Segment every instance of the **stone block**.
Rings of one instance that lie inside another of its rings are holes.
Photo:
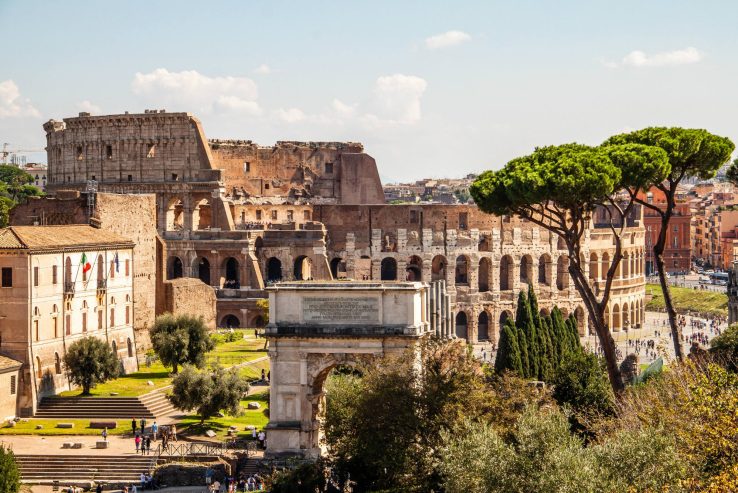
[[[216,437],[217,433],[212,430],[207,430],[205,433],[208,437],[212,438]]]
[[[105,441],[97,441],[96,444],[96,448],[99,449],[107,449],[109,446],[109,442]]]
[[[261,406],[260,403],[256,402],[250,402],[247,404],[247,408],[252,410],[259,409],[260,409]]]
[[[90,428],[95,429],[105,429],[103,428],[113,429],[117,428],[117,422],[113,421],[91,421],[90,424]]]
[[[59,422],[61,423],[57,423],[56,427],[62,429],[70,429],[74,428],[74,423],[65,423]]]

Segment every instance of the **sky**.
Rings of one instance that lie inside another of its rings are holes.
[[[654,125],[697,127],[738,140],[738,36],[736,32],[738,2],[727,0],[452,1],[189,1],[185,0],[65,1],[0,0],[0,15],[4,32],[0,52],[0,142],[12,149],[44,149],[43,121],[75,116],[82,110],[97,115],[160,109],[191,112],[202,121],[207,138],[237,138],[269,146],[280,140],[357,141],[376,159],[383,182],[407,181],[429,177],[456,177],[499,167],[539,146],[575,142],[597,145],[613,134]],[[39,151],[28,158],[45,162],[45,153]]]

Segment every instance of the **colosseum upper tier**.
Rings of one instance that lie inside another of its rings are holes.
[[[281,141],[267,148],[248,141],[207,140],[199,121],[190,114],[148,110],[142,114],[94,116],[86,115],[46,123],[49,190],[83,190],[94,180],[97,191],[126,194],[155,193],[157,198],[157,231],[166,246],[160,262],[167,278],[197,277],[216,290],[218,322],[225,326],[258,326],[265,322],[255,301],[266,297],[265,286],[278,280],[347,278],[358,280],[444,280],[451,303],[453,332],[471,342],[496,342],[501,322],[514,313],[518,292],[532,283],[543,313],[555,306],[577,317],[581,334],[587,333],[587,315],[567,271],[567,251],[555,235],[519,217],[493,217],[470,205],[386,205],[376,164],[359,143]],[[644,319],[644,231],[639,210],[625,228],[624,259],[617,274],[608,311],[612,331],[640,327]],[[614,248],[610,228],[598,227],[595,220],[585,237],[583,253],[590,280],[601,289]]]

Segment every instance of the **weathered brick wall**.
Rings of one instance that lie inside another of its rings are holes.
[[[165,311],[176,315],[181,314],[188,314],[194,316],[202,316],[208,329],[214,330],[216,326],[216,299],[215,292],[212,287],[208,286],[198,279],[190,278],[180,278],[171,280],[164,281],[164,305]]]

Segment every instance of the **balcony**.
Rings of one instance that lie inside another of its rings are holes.
[[[98,279],[97,282],[97,294],[100,295],[105,293],[107,288],[107,280],[105,279]]]
[[[67,296],[73,296],[75,291],[75,283],[72,281],[65,281],[64,284],[64,295]]]

